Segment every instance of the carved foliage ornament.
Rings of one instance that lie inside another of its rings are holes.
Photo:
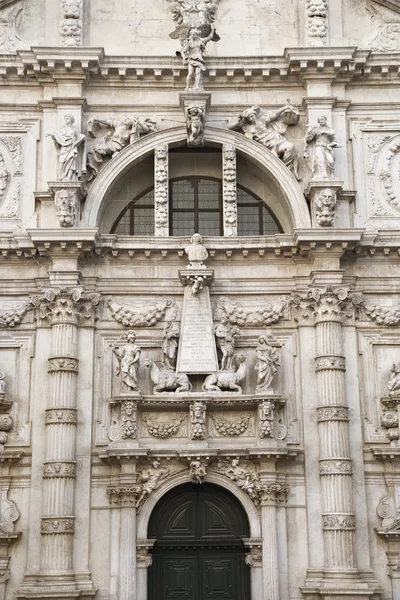
[[[384,189],[386,199],[392,207],[398,210],[400,209],[400,189],[398,171],[400,167],[400,139],[397,137],[386,150],[384,157],[384,161],[379,175]],[[399,38],[400,36],[400,22],[399,24]]]
[[[248,428],[251,417],[251,415],[245,415],[239,418],[235,419],[227,419],[216,415],[212,415],[212,417],[216,430],[220,435],[233,437],[234,436],[239,436],[246,432]]]
[[[177,312],[177,306],[175,301],[171,299],[162,299],[153,304],[141,305],[122,305],[111,299],[108,304],[112,317],[117,321],[127,327],[146,327],[154,325],[161,320],[169,308],[169,318],[175,319]]]
[[[236,151],[234,147],[229,145],[224,145],[222,150],[223,168],[223,203],[224,219],[225,235],[237,235],[237,193],[236,170]]]
[[[0,413],[0,453],[4,452],[6,443],[8,439],[8,432],[12,429],[13,425],[13,420],[12,415],[8,414],[13,404],[13,399],[9,398],[6,393],[6,387],[5,374],[2,372],[0,372],[0,411],[5,411]]]
[[[325,288],[310,288],[306,295],[302,296],[298,294],[294,294],[291,299],[292,303],[297,309],[297,319],[302,318],[306,320],[313,318],[318,322],[333,321],[341,321],[343,317],[350,318],[354,318],[361,306],[364,302],[364,298],[361,292],[352,291],[348,288],[335,288],[330,285]]]
[[[0,502],[0,534],[6,535],[12,533],[14,530],[14,523],[18,520],[19,516],[19,511],[14,501],[8,500],[8,489],[4,487],[1,491]]]
[[[46,321],[77,324],[82,325],[89,325],[93,322],[95,307],[99,305],[100,301],[100,295],[95,293],[91,294],[86,294],[81,286],[74,288],[47,288],[44,292],[43,296],[35,297],[30,302],[38,308],[38,316],[40,320]]]
[[[363,4],[365,8],[371,15],[374,26],[374,30],[372,34],[361,43],[360,47],[379,52],[395,52],[400,50],[400,15],[386,7],[379,5],[371,0],[364,0]]]
[[[184,414],[179,415],[179,417],[175,418],[170,418],[166,421],[159,421],[152,419],[148,413],[144,413],[142,416],[142,419],[146,426],[150,435],[157,438],[165,439],[177,434],[179,430],[181,425],[186,419],[186,415]]]
[[[155,214],[156,234],[163,235],[168,235],[168,199],[169,195],[168,154],[168,144],[162,144],[156,148],[154,153],[155,159],[155,188],[154,192],[155,198]]]

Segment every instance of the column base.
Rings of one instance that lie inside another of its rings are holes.
[[[308,570],[304,586],[301,587],[301,591],[307,598],[307,600],[350,600],[353,598],[359,600],[379,600],[380,596],[384,591],[376,580],[372,571],[360,571],[356,569],[342,570],[329,569],[321,571]]]
[[[94,587],[90,577],[90,573],[79,573],[73,574],[69,573],[43,574],[25,574],[24,581],[15,595],[16,598],[27,599],[44,599],[73,600],[78,598],[81,600],[88,600],[92,598],[96,595],[97,591]]]

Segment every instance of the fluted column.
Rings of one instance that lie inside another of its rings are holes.
[[[324,290],[315,289],[310,291],[315,301],[314,308],[317,354],[315,359],[319,405],[317,409],[320,460],[319,465],[322,499],[322,520],[325,556],[325,568],[330,569],[356,569],[355,548],[355,519],[352,496],[352,462],[350,458],[348,412],[345,388],[345,359],[343,354],[342,322],[344,305],[348,300],[347,291],[343,289],[335,290],[330,289]]]
[[[51,322],[51,340],[50,357],[48,361],[49,384],[48,391],[48,407],[45,412],[46,437],[45,460],[43,467],[43,501],[41,525],[42,540],[41,557],[41,574],[56,577],[58,582],[70,583],[74,581],[73,549],[75,526],[76,437],[76,432],[78,419],[77,410],[77,384],[78,366],[77,351],[79,323],[92,319],[92,307],[98,302],[98,298],[85,298],[81,288],[75,288],[70,290],[48,289],[39,308],[40,317]]]
[[[289,487],[274,483],[266,483],[264,487],[261,504],[261,519],[263,543],[262,552],[262,560],[264,600],[280,600],[279,583],[278,539],[277,526],[277,502],[284,502],[289,491]]]
[[[124,483],[120,485],[109,487],[107,491],[111,505],[115,508],[120,508],[120,532],[119,555],[119,591],[118,596],[119,600],[136,600],[136,591],[137,587],[136,576],[136,501],[139,490],[139,486],[121,478]]]

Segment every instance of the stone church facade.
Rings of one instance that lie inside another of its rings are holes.
[[[0,599],[197,600],[379,600],[400,599],[400,260],[400,0],[15,0],[0,0],[0,528]]]

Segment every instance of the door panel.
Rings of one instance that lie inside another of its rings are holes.
[[[148,537],[157,539],[153,552],[153,564],[148,571],[149,600],[250,600],[250,569],[245,563],[245,550],[242,538],[249,537],[247,518],[240,504],[231,494],[212,484],[186,484],[171,491],[162,498],[155,508],[149,523]]]

